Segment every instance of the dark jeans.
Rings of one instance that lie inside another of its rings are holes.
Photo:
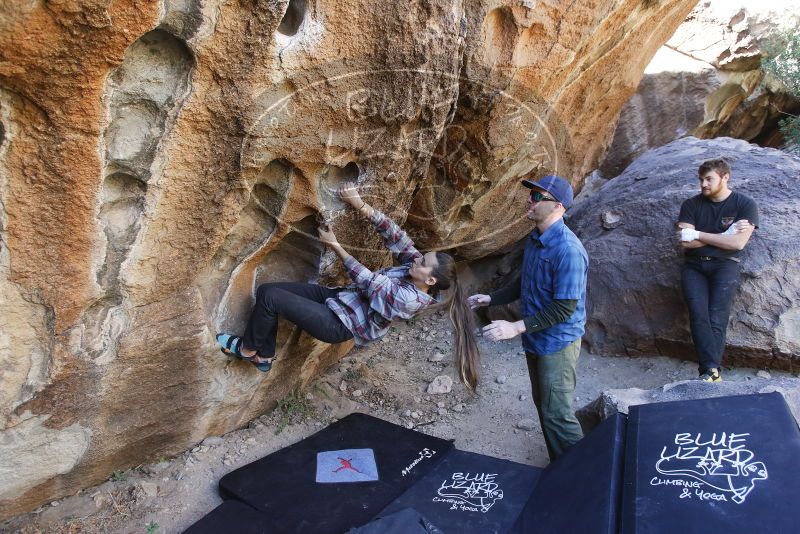
[[[251,314],[243,339],[244,348],[257,350],[261,357],[273,357],[275,353],[278,319],[279,315],[290,321],[315,338],[327,343],[339,343],[353,338],[353,334],[349,331],[339,318],[325,303],[326,298],[335,298],[340,290],[326,288],[315,284],[297,283],[266,283],[258,287],[254,309]]]
[[[726,331],[733,298],[738,288],[740,272],[740,263],[727,259],[687,259],[681,268],[682,287],[683,293],[689,312],[692,337],[696,349],[700,373],[712,368],[720,368],[725,344]]]
[[[538,414],[550,460],[554,461],[573,445],[583,437],[583,432],[572,407],[574,390],[576,386],[576,368],[580,353],[581,340],[579,339],[559,351],[546,355],[542,355],[526,352],[526,358],[532,389],[532,396]]]

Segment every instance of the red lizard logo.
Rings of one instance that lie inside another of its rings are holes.
[[[349,469],[361,474],[364,474],[353,467],[351,463],[352,459],[344,459],[338,456],[341,466],[333,471],[334,473],[338,472],[342,470]]]

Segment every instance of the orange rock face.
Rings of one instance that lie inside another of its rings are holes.
[[[0,446],[0,517],[16,514],[107,478],[112,471],[185,449],[206,436],[239,427],[342,356],[351,347],[323,345],[286,325],[280,332],[280,361],[266,377],[245,364],[228,362],[215,348],[214,332],[243,329],[255,286],[267,280],[341,281],[342,271],[316,240],[316,216],[329,219],[341,242],[371,267],[388,262],[376,238],[334,196],[337,185],[357,178],[365,198],[406,225],[422,247],[449,248],[467,259],[480,258],[522,237],[520,176],[555,171],[578,182],[602,157],[621,106],[634,90],[648,60],[692,8],[695,0],[591,2],[565,9],[560,2],[526,0],[512,4],[445,2],[408,3],[283,0],[279,2],[218,1],[113,2],[60,0],[4,6],[0,19]]]

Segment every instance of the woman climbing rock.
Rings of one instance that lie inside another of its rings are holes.
[[[261,284],[256,291],[256,300],[243,337],[229,334],[217,334],[217,340],[225,354],[248,361],[264,372],[270,370],[275,354],[278,316],[287,319],[314,337],[326,343],[339,343],[353,338],[358,346],[381,339],[394,319],[409,319],[434,306],[448,307],[454,335],[455,364],[461,380],[473,391],[478,380],[479,354],[474,334],[473,317],[458,283],[455,260],[448,254],[434,251],[423,254],[418,251],[407,234],[388,217],[365,202],[353,184],[346,184],[338,190],[341,199],[371,221],[387,248],[394,253],[400,265],[372,272],[352,256],[339,244],[333,232],[323,224],[318,230],[320,240],[340,257],[353,283],[343,288],[326,288],[316,284],[282,282]],[[448,299],[443,299],[439,292],[452,288]]]

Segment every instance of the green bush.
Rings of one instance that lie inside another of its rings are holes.
[[[313,407],[303,394],[298,391],[293,390],[285,397],[279,400],[277,408],[279,410],[280,418],[275,433],[276,435],[283,431],[287,425],[301,422],[312,416],[314,412]]]
[[[800,29],[790,28],[779,33],[764,45],[766,57],[762,62],[762,68],[770,75],[781,82],[788,92],[794,96],[800,99]],[[800,118],[788,113],[785,118],[780,121],[780,129],[786,140],[788,149],[794,152],[800,150]]]

